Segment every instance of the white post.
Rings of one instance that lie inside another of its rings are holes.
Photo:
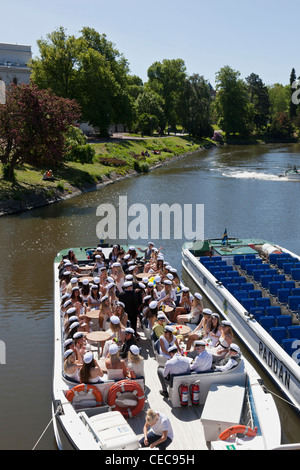
[[[0,104],[5,104],[6,102],[6,89],[5,82],[1,80],[0,81]]]

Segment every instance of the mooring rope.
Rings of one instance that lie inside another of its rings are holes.
[[[35,450],[37,446],[46,432],[49,427],[58,413],[62,411],[62,405],[58,405],[57,409],[50,421],[47,425],[46,427],[40,436],[36,443],[32,449],[33,450]]]

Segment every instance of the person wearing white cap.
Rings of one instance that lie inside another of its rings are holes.
[[[181,356],[176,345],[174,344],[168,348],[169,359],[166,362],[164,367],[159,366],[157,370],[158,377],[161,383],[162,387],[160,394],[164,396],[164,397],[168,397],[167,387],[170,381],[171,375],[176,374],[182,374],[190,372],[190,359],[184,356]]]
[[[211,318],[211,328],[206,339],[209,339],[211,347],[215,347],[219,341],[221,335],[220,318],[219,314],[215,313],[212,313]]]
[[[90,294],[90,289],[89,280],[85,278],[81,282],[82,285],[80,289],[80,294],[83,301],[86,306],[88,305],[88,298]]]
[[[192,307],[192,303],[193,297],[188,287],[183,287],[179,298],[179,306],[177,307],[176,308],[174,313],[171,319],[175,322],[178,315],[186,314],[190,313]]]
[[[203,305],[202,300],[202,295],[198,293],[200,292],[194,292],[194,297],[192,301],[192,304],[190,313],[179,315],[176,319],[177,323],[181,324],[186,323],[191,323],[198,324],[200,320],[200,318],[202,318]]]
[[[120,320],[118,316],[114,315],[112,315],[109,320],[109,327],[108,332],[111,333],[111,338],[110,336],[109,340],[116,341],[114,342],[120,346],[125,340],[124,328],[123,330],[121,327]]]
[[[128,373],[126,364],[124,360],[119,358],[119,349],[118,344],[114,343],[109,346],[109,357],[105,359],[105,364],[107,371],[107,376],[109,380],[121,380],[126,377]]]
[[[109,265],[111,266],[118,261],[119,257],[120,245],[116,244],[114,244],[112,250],[109,255]]]
[[[119,317],[121,325],[125,328],[127,325],[128,320],[128,316],[125,310],[125,305],[123,302],[117,301],[116,305],[115,306],[115,310],[114,314]]]
[[[74,350],[72,349],[67,349],[64,354],[64,373],[66,377],[70,379],[75,380],[79,383],[79,371],[82,367],[82,363],[76,359],[76,355]]]
[[[150,260],[153,250],[154,246],[153,242],[149,241],[148,244],[148,248],[144,249],[143,249],[139,247],[138,246],[138,250],[142,253],[144,253],[144,261],[146,262]]]
[[[63,270],[63,271],[60,278],[60,294],[63,295],[67,293],[67,287],[70,281],[71,271],[65,270]]]
[[[108,295],[103,295],[105,296],[101,297],[99,313],[98,322],[100,330],[102,330],[106,331],[109,327],[109,322],[107,322],[107,321],[113,313],[111,307],[110,301]]]
[[[135,333],[133,329],[130,327],[126,327],[124,331],[125,339],[125,340],[123,343],[119,352],[121,358],[126,359],[130,348],[133,345],[137,346],[137,341],[135,337]]]
[[[117,289],[118,292],[122,292],[122,287],[125,281],[125,274],[123,270],[120,262],[116,262],[115,264],[114,262],[111,268],[111,275],[113,278],[116,285]]]
[[[200,372],[211,370],[212,366],[212,362],[213,358],[211,353],[206,349],[206,341],[204,340],[196,340],[194,344],[197,355],[191,364],[191,371]]]
[[[221,334],[215,348],[211,348],[212,355],[218,358],[222,358],[226,356],[227,352],[234,340],[233,333],[231,326],[231,322],[227,320],[223,320],[220,325],[221,330]]]
[[[160,354],[168,359],[170,359],[170,355],[169,350],[170,347],[175,345],[179,353],[180,349],[179,345],[178,340],[174,334],[173,335],[174,327],[175,326],[167,325],[166,325],[164,330],[164,334],[159,338]]]
[[[101,296],[99,290],[99,286],[95,284],[92,284],[90,290],[90,295],[89,295],[87,300],[88,304],[88,307],[91,309],[98,309],[100,306],[100,302]]]
[[[83,360],[83,364],[80,370],[80,382],[85,384],[96,383],[102,382],[101,377],[103,377],[103,372],[96,361],[95,360],[91,351],[89,351],[84,354]]]
[[[172,308],[175,309],[176,305],[176,301],[177,299],[175,291],[173,287],[172,281],[168,279],[165,279],[163,283],[164,283],[164,287],[162,291],[160,293],[160,297],[159,302],[160,306],[167,306]]]
[[[200,322],[196,327],[188,336],[187,346],[187,350],[190,350],[192,345],[195,340],[200,339],[201,339],[206,336],[209,332],[211,328],[211,319],[212,311],[208,308],[204,308],[202,312],[202,318]]]
[[[241,358],[241,352],[239,346],[232,342],[228,349],[228,351],[225,357],[218,362],[219,363],[213,367],[218,371],[228,371],[238,364]]]
[[[131,379],[135,379],[137,378],[144,377],[144,361],[141,355],[140,354],[140,350],[138,346],[134,344],[130,346],[128,353],[128,361],[127,366],[129,374]]]

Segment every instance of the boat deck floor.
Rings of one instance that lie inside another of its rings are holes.
[[[138,416],[128,419],[128,422],[135,433],[141,438],[143,437],[143,429],[145,422],[146,411],[150,408],[162,413],[169,418],[173,428],[174,438],[171,444],[169,445],[168,450],[207,450],[208,448],[204,435],[203,427],[200,420],[203,406],[173,407],[169,399],[162,396],[159,392],[161,385],[157,373],[158,364],[155,358],[151,343],[145,336],[142,330],[138,329],[140,336],[139,345],[141,348],[141,354],[144,359],[145,385],[145,404],[143,409]]]

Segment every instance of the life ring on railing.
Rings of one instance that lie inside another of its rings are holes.
[[[143,409],[145,401],[145,397],[144,392],[141,386],[137,382],[130,380],[125,379],[118,382],[111,387],[108,392],[107,398],[107,402],[110,407],[116,411],[118,411],[125,417],[131,417],[135,416]],[[125,406],[122,406],[116,403],[119,397],[126,392],[131,392],[134,396],[134,402],[136,402],[135,406],[130,405],[124,401]]]
[[[255,437],[257,433],[258,428],[256,426],[253,431],[253,429],[248,427],[244,425],[238,425],[228,428],[219,435],[219,440],[224,440],[228,439],[231,435],[238,434],[243,434],[246,436],[251,437]]]
[[[72,402],[76,394],[80,392],[86,392],[86,393],[90,390],[92,390],[98,406],[103,404],[103,398],[101,392],[96,386],[88,384],[79,384],[68,391],[66,397],[68,401]]]

